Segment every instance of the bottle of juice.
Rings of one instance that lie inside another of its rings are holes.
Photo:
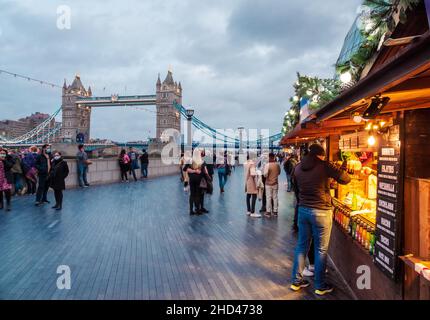
[[[369,247],[369,251],[372,256],[374,254],[375,246],[375,242],[376,236],[375,238],[375,233],[373,232],[376,232],[372,229],[371,231]]]
[[[364,248],[366,246],[367,232],[367,226],[365,225],[363,225],[362,234],[361,240],[361,244]]]
[[[369,228],[368,226],[367,231],[366,238],[365,247],[368,251],[370,247],[371,229],[370,226]]]
[[[355,220],[351,218],[352,224],[351,229],[351,233],[350,233],[353,239],[355,239],[356,231],[356,222]]]
[[[348,234],[351,234],[351,218],[347,216],[346,219],[346,230]]]
[[[354,239],[358,241],[360,225],[360,221],[361,220],[357,219],[355,233],[355,235]]]

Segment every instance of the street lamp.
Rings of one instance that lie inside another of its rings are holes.
[[[187,142],[188,146],[192,146],[192,118],[194,114],[194,110],[192,109],[187,109],[186,112],[187,120],[188,124],[187,131]]]
[[[242,154],[243,152],[243,133],[244,127],[240,126],[242,127],[238,127],[239,135],[239,142],[240,140],[239,149],[239,154]]]

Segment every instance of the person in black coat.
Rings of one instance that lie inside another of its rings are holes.
[[[7,150],[0,148],[0,209],[3,209],[4,206],[3,201],[3,192],[6,197],[6,211],[11,211],[11,192],[13,181],[13,174],[11,170],[14,164],[13,158],[8,154]]]
[[[35,167],[38,173],[38,186],[36,194],[36,206],[39,206],[45,203],[50,203],[47,199],[47,194],[49,187],[49,173],[51,170],[51,146],[46,144],[42,146],[41,152],[36,159]]]
[[[63,194],[63,190],[65,190],[65,180],[69,173],[69,168],[67,163],[62,157],[61,152],[56,152],[52,161],[52,166],[49,178],[50,185],[54,192],[56,203],[52,208],[58,210],[62,210]]]

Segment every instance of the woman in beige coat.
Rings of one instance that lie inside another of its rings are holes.
[[[247,207],[247,215],[252,217],[259,218],[261,217],[261,214],[255,212],[255,206],[257,198],[258,191],[257,184],[257,180],[256,166],[254,161],[248,156],[247,161],[244,166],[245,174],[245,188]]]

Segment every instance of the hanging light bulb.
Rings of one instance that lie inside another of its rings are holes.
[[[370,146],[374,146],[376,142],[376,140],[374,136],[372,135],[370,135],[368,139],[368,145]]]
[[[299,100],[299,98],[297,95],[293,97],[293,101],[296,102],[300,101]]]
[[[343,73],[340,76],[340,78],[341,82],[345,84],[351,82],[352,78],[352,76],[350,72],[348,71]]]

